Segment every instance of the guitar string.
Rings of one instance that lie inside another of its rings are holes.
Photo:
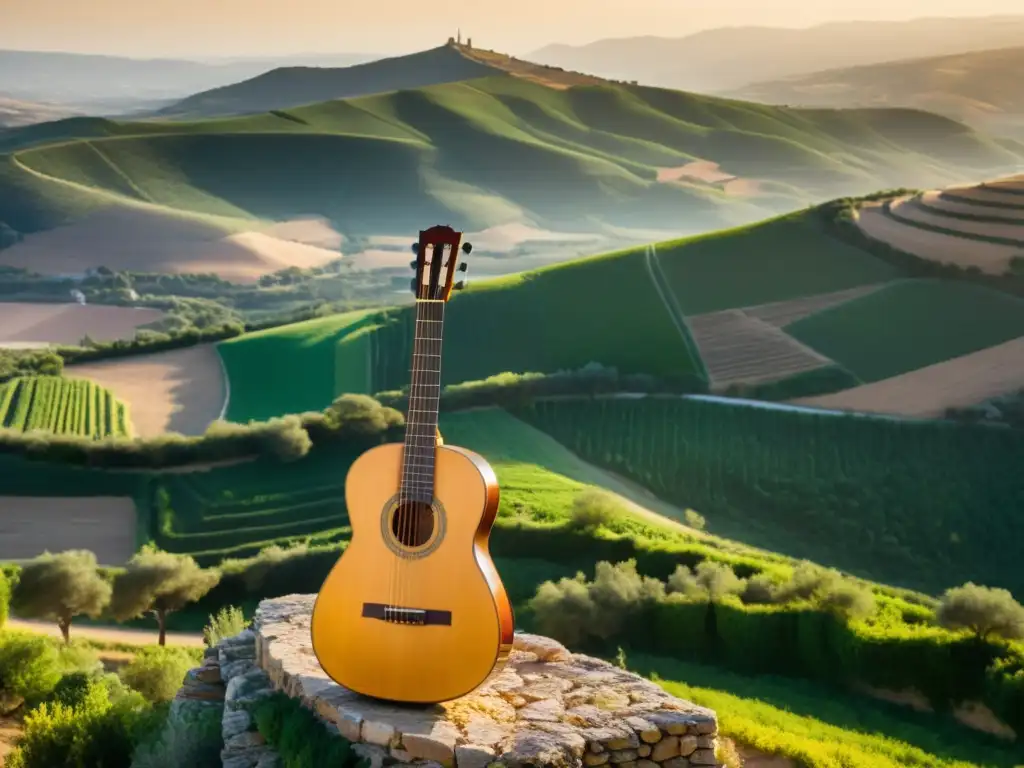
[[[397,606],[400,610],[404,606],[406,587],[405,581],[408,565],[405,551],[409,546],[412,523],[417,494],[415,490],[416,482],[417,418],[420,371],[422,354],[422,314],[424,310],[424,299],[429,299],[429,290],[433,280],[427,277],[427,295],[422,298],[417,296],[415,316],[412,364],[410,376],[409,403],[405,451],[405,464],[409,475],[407,497],[401,509],[402,516],[399,522],[399,536],[403,553],[400,559],[399,602]],[[430,251],[431,272],[436,250],[427,244],[424,248],[424,257],[429,247]],[[403,613],[398,613],[397,622],[405,624]],[[423,269],[427,269],[426,257]]]

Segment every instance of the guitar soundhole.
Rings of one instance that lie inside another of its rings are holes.
[[[396,540],[406,547],[413,548],[422,547],[430,541],[434,530],[434,514],[431,504],[415,501],[403,501],[398,506],[393,515],[391,529]]]

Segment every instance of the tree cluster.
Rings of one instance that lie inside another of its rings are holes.
[[[158,645],[165,645],[167,616],[198,600],[210,591],[220,579],[220,571],[200,568],[191,557],[163,552],[147,547],[137,553],[111,581],[100,571],[95,555],[88,550],[71,550],[57,554],[45,553],[23,566],[11,598],[11,608],[19,617],[56,622],[66,643],[70,643],[72,622],[76,617],[87,616],[94,619],[105,616],[121,621],[150,614],[155,618],[159,632]]]

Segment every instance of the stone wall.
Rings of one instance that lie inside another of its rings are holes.
[[[503,672],[482,688],[464,698],[425,708],[398,707],[359,696],[331,681],[320,667],[310,645],[310,619],[315,595],[294,595],[261,602],[251,629],[217,647],[217,662],[224,687],[224,768],[267,768],[279,762],[256,731],[242,705],[274,690],[283,691],[317,713],[327,726],[356,744],[355,750],[369,761],[371,768],[420,766],[424,768],[517,768],[528,766],[563,768],[606,765],[624,768],[673,768],[722,767],[716,758],[717,718],[713,711],[671,696],[654,683],[599,659],[571,653],[555,641],[535,635],[517,634],[512,654]]]

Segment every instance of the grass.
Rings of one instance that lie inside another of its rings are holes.
[[[743,227],[656,245],[658,259],[685,315],[693,315],[792,299],[890,281],[898,274],[893,268],[862,250],[837,240],[821,231],[820,227],[808,214],[798,213]]]
[[[368,312],[354,312],[271,329],[246,335],[219,343],[217,349],[224,363],[231,385],[230,401],[226,415],[228,420],[243,423],[253,420],[263,420],[288,413],[321,410],[331,403],[338,391],[335,385],[336,349],[340,340],[367,322]]]
[[[671,694],[717,711],[719,718],[719,734],[770,755],[788,758],[803,768],[964,768],[1015,768],[1021,761],[1019,748],[967,729],[946,715],[920,714],[903,708],[856,695],[827,691],[808,682],[769,677],[746,677],[712,667],[675,660],[628,655],[628,663],[633,670],[650,676]]]
[[[0,138],[0,188],[0,221],[21,233],[37,232],[101,205],[145,202],[180,212],[245,220],[320,213],[347,235],[411,233],[426,220],[445,221],[469,231],[522,220],[550,229],[604,231],[606,227],[690,229],[732,225],[800,204],[807,197],[911,183],[923,187],[950,183],[968,167],[981,169],[1018,162],[1018,156],[949,121],[922,113],[895,111],[886,119],[862,111],[808,112],[607,82],[559,90],[505,74],[466,79],[492,70],[476,63],[443,77],[423,72],[416,56],[391,60],[407,80],[400,90],[325,102],[305,85],[320,77],[335,78],[338,71],[280,70],[267,74],[258,86],[272,95],[272,111],[241,117],[183,121],[124,122],[86,118],[28,127]],[[765,196],[740,200],[701,182],[664,184],[656,181],[658,168],[681,166],[696,158],[718,161],[728,173],[767,181]],[[430,77],[460,80],[429,85]],[[956,169],[942,158],[955,153]]]
[[[900,282],[838,306],[821,311],[786,327],[787,333],[848,369],[864,382],[873,382],[984,349],[1024,335],[1024,300],[969,283],[935,280],[913,280]]]
[[[46,376],[16,378],[0,386],[0,424],[6,429],[26,432],[38,430],[52,433],[100,438],[108,436],[131,436],[132,430],[127,406],[115,397],[112,392],[89,381]]]

